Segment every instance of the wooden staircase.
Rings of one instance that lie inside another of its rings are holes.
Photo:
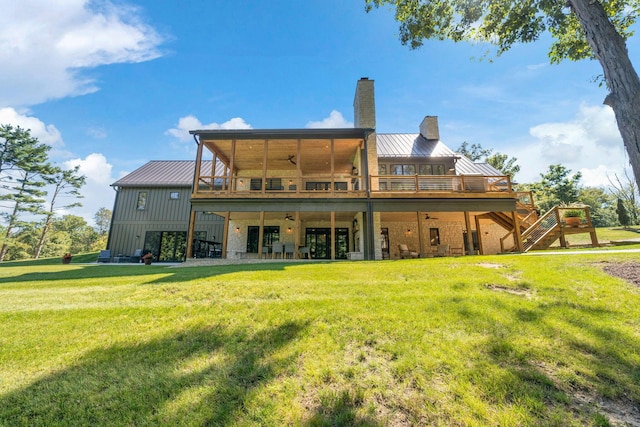
[[[489,212],[477,217],[481,219],[488,219],[507,230],[507,234],[500,239],[501,252],[515,252],[520,250],[524,252],[532,250],[542,250],[547,249],[559,239],[562,247],[567,247],[566,235],[582,233],[590,233],[593,247],[598,247],[597,237],[591,219],[588,207],[555,207],[546,213],[542,217],[538,217],[537,210],[533,202],[533,196],[531,192],[518,192],[518,199],[515,212],[519,229],[517,234],[513,214],[508,212]],[[575,225],[567,224],[566,215],[570,210],[574,211],[578,210],[582,212],[579,223]],[[520,239],[520,244],[518,244],[518,235]]]
[[[590,233],[593,247],[598,247],[597,236],[591,220],[588,207],[555,207],[531,224],[532,215],[523,216],[518,209],[518,215],[520,227],[520,240],[523,253],[532,250],[542,250],[547,249],[559,239],[562,247],[567,247],[566,236],[571,234]],[[510,232],[500,240],[502,252],[513,252],[518,250],[516,243],[507,248],[506,243],[510,238],[512,242],[516,242],[516,228],[513,219],[504,213],[491,213],[482,216],[492,220]],[[575,225],[568,225],[565,217],[568,210],[579,210],[583,212],[579,222]]]

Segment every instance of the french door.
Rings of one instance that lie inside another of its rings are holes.
[[[331,228],[306,228],[305,245],[310,249],[310,255],[312,259],[331,259]],[[336,241],[335,243],[336,259],[346,259],[349,249],[349,243],[348,228],[335,228]]]

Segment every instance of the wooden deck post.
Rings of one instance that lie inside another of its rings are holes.
[[[193,257],[193,246],[194,234],[195,224],[196,212],[192,210],[190,214],[190,217],[188,230],[186,254],[186,258],[189,259]]]
[[[293,254],[294,259],[298,259],[299,257],[298,249],[300,245],[300,215],[299,211],[295,211],[295,226],[293,232],[295,233],[294,236],[294,256]]]
[[[465,211],[464,214],[465,225],[467,232],[467,243],[466,241],[467,246],[466,250],[468,254],[473,254],[474,250],[473,243],[470,215],[468,211]]]
[[[224,259],[228,258],[227,257],[228,239],[229,235],[230,213],[228,210],[225,214],[225,218],[223,230],[222,248],[221,249],[222,252],[221,257]]]
[[[513,211],[512,214],[512,218],[514,226],[514,234],[515,244],[518,251],[519,252],[523,252],[522,236],[520,226],[520,219],[517,213],[517,211]]]
[[[258,254],[260,259],[264,258],[263,257],[263,249],[264,227],[264,219],[265,213],[264,211],[260,211],[260,218],[258,245]]]
[[[336,255],[335,250],[336,245],[335,218],[335,211],[331,211],[331,259],[334,260],[336,259]]]
[[[482,242],[482,233],[480,227],[480,221],[476,215],[475,219],[477,236],[479,249],[479,254],[484,255],[483,245]]]
[[[419,211],[417,213],[418,233],[419,245],[418,252],[420,257],[424,257],[424,250],[423,233],[422,216],[423,212]]]

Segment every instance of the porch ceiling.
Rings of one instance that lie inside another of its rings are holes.
[[[271,222],[284,220],[293,224],[295,219],[295,213],[293,212],[286,213],[278,212],[265,212],[265,222],[269,221]],[[299,215],[301,221],[325,221],[329,222],[331,219],[330,213],[326,212],[301,212]],[[230,212],[230,220],[244,220],[259,221],[260,217],[259,213],[255,212]],[[354,217],[355,213],[340,212],[336,212],[336,221],[352,221]],[[294,219],[287,221],[286,219],[287,214]]]
[[[296,171],[299,164],[301,170],[304,174],[325,173],[330,172],[331,158],[331,139],[300,139],[300,158],[298,162],[298,140],[286,139],[271,139],[267,141],[252,139],[236,139],[234,161],[234,166],[238,171],[247,170],[262,170],[264,160],[265,144],[267,148],[267,169]],[[358,138],[333,139],[334,167],[334,172],[340,174],[350,174],[359,148],[363,145],[363,140]],[[226,164],[230,166],[233,140],[204,140],[204,146],[213,153]]]

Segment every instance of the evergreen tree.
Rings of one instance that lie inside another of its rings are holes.
[[[617,201],[617,206],[616,211],[618,218],[619,221],[622,226],[628,226],[631,224],[631,220],[628,213],[626,208],[622,199],[618,198]]]
[[[73,199],[78,199],[83,197],[78,190],[86,183],[86,179],[83,175],[78,175],[79,165],[70,170],[63,170],[57,167],[53,169],[53,173],[45,178],[48,184],[53,185],[53,189],[49,205],[48,211],[46,212],[41,234],[33,256],[36,260],[40,257],[47,235],[51,228],[51,223],[56,210],[82,206],[79,202],[71,202],[64,204],[59,204],[59,198],[65,197],[69,197]]]

